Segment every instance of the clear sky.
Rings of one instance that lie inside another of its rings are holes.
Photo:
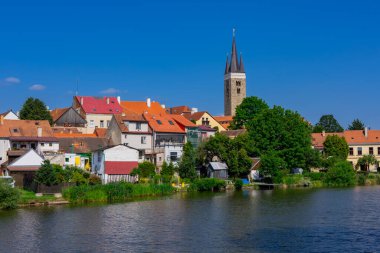
[[[247,79],[247,96],[260,96],[271,105],[277,105],[296,110],[312,123],[316,123],[322,114],[334,114],[344,128],[355,118],[359,118],[373,129],[380,129],[379,103],[380,71],[380,1],[293,0],[211,1],[207,0],[185,1],[57,1],[34,1],[0,0],[0,111],[12,108],[17,111],[25,99],[30,96],[41,98],[50,108],[70,106],[79,80],[79,94],[96,96],[119,95],[125,100],[144,100],[149,97],[168,106],[187,105],[216,114],[223,114],[223,78],[226,55],[231,50],[232,28],[236,27],[237,50],[243,54]]]

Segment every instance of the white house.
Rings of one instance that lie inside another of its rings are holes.
[[[96,174],[102,178],[102,182],[105,183],[120,181],[135,182],[138,178],[130,175],[133,169],[138,167],[139,153],[137,149],[124,145],[118,145],[112,147],[96,150],[98,151],[93,152],[92,163],[92,172]]]
[[[19,120],[19,118],[12,110],[8,110],[10,111],[7,111],[3,113],[0,114],[0,116],[4,116],[2,117],[6,120]]]

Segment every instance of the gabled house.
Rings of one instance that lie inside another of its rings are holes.
[[[223,126],[223,128],[227,130],[232,122],[233,121],[233,117],[231,116],[213,116],[213,117],[216,121]]]
[[[3,172],[4,175],[8,175],[13,177],[15,181],[15,186],[31,189],[34,187],[34,177],[35,173],[41,166],[44,160],[45,159],[34,150],[30,148],[30,150],[9,164]]]
[[[113,145],[117,145],[122,144],[137,149],[139,152],[139,162],[143,162],[145,159],[145,153],[151,153],[153,146],[153,136],[147,120],[140,114],[134,113],[124,109],[123,114],[119,115],[114,115],[112,119],[106,135],[110,140]]]
[[[138,177],[130,175],[134,168],[138,168],[138,160],[139,150],[129,147],[125,145],[119,145],[110,147],[97,150],[93,153],[92,162],[93,166],[91,171],[96,174],[102,178],[103,183],[115,182],[120,181],[133,182],[137,181]]]
[[[226,164],[221,162],[211,162],[208,164],[207,171],[207,177],[212,178],[224,179],[228,179],[228,168]]]
[[[152,102],[148,97],[147,101],[122,101],[121,104],[124,109],[142,115],[146,121],[147,121],[152,132],[152,150],[146,150],[145,154],[147,158],[158,166],[162,165],[164,160],[168,162],[177,162],[182,155],[182,149],[185,142],[186,133],[174,119],[168,114],[163,106],[157,102]]]
[[[73,102],[73,107],[87,122],[86,129],[87,127],[87,133],[93,133],[96,127],[101,128],[108,128],[109,125],[114,114],[122,114],[122,108],[120,105],[120,97],[103,97],[81,96],[75,96]]]
[[[54,127],[73,127],[82,128],[86,127],[87,122],[81,114],[79,114],[77,110],[76,110],[72,107],[68,107],[66,108],[58,108],[51,111],[50,113],[52,117]]]
[[[19,120],[18,114],[17,116],[12,110],[9,110],[3,113],[0,113],[0,118],[2,115],[3,119],[8,120]]]
[[[47,120],[4,120],[0,115],[0,165],[8,161],[8,153],[23,151],[26,151],[30,149],[34,149],[38,153],[42,155],[57,153],[59,149],[58,139],[54,135],[49,123]]]
[[[198,126],[207,126],[212,128],[216,128],[219,132],[227,130],[218,122],[218,121],[214,119],[215,118],[208,113],[209,112],[203,111],[201,112],[197,112],[190,114],[183,114],[187,119],[193,122]]]

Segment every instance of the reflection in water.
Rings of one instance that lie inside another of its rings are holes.
[[[380,193],[380,187],[359,187],[346,189],[295,189],[268,191],[248,191],[223,193],[181,194],[156,200],[108,205],[73,207],[50,207],[21,209],[14,211],[0,212],[0,252],[119,252],[123,251],[146,252],[325,252],[380,251],[380,247],[376,241],[380,234],[378,230],[380,223],[377,213],[380,207],[380,203],[377,199]]]

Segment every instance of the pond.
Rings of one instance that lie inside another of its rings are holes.
[[[380,187],[356,187],[339,189],[303,189],[266,191],[248,190],[240,192],[189,194],[180,194],[159,199],[106,205],[49,207],[20,209],[0,212],[0,252],[185,252],[351,252],[355,251],[379,252],[380,224],[379,212],[380,208]]]

